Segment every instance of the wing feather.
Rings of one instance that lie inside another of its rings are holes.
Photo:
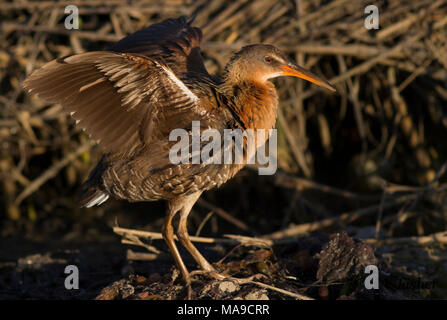
[[[81,127],[108,152],[128,152],[134,149],[136,145],[149,144],[152,137],[157,134],[163,135],[175,128],[182,128],[191,124],[191,119],[198,119],[206,113],[195,93],[177,77],[169,67],[161,62],[141,55],[109,52],[90,52],[60,59],[50,62],[29,76],[23,84],[26,89],[53,103],[59,103],[68,109]]]
[[[192,20],[184,17],[180,17],[176,19],[168,19],[138,31],[124,38],[109,48],[109,51],[127,53],[138,53],[152,58],[161,59],[173,71],[176,76],[180,78],[189,72],[197,72],[209,76],[204,65],[200,52],[200,43],[202,39],[202,33],[200,29],[191,26]]]

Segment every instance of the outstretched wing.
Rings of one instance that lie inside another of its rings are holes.
[[[208,75],[200,53],[200,44],[202,37],[201,29],[191,26],[192,19],[187,20],[184,16],[176,19],[168,19],[160,23],[152,25],[144,29],[138,31],[124,38],[109,48],[109,51],[127,53],[138,53],[152,58],[161,59],[180,78],[185,74],[189,72],[194,72]]]
[[[53,103],[59,103],[68,109],[81,127],[108,152],[129,153],[142,144],[149,144],[156,134],[159,137],[167,137],[171,129],[190,126],[192,120],[200,120],[206,111],[200,104],[199,98],[178,78],[168,66],[154,59],[135,54],[104,52],[90,52],[51,61],[30,75],[24,82],[24,86],[29,92],[36,93],[42,98]]]

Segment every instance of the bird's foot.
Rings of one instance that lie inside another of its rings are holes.
[[[210,271],[208,270],[196,270],[191,272],[190,271],[190,276],[193,277],[197,275],[204,275],[210,278],[212,278],[218,280],[222,280],[226,278],[228,278],[227,277],[219,273],[215,270]]]
[[[186,300],[191,300],[193,299],[194,293],[191,286],[191,282],[189,280],[188,283],[186,285],[187,294],[186,296]]]
[[[191,278],[195,276],[196,275],[203,275],[213,279],[221,281],[222,280],[227,280],[232,281],[239,284],[244,284],[252,282],[255,278],[256,279],[267,277],[265,275],[261,274],[256,274],[246,278],[238,278],[221,274],[214,270],[210,271],[200,270],[196,270],[191,272],[190,273]]]
[[[186,290],[186,295],[185,299],[188,300],[192,300],[195,298],[195,294],[193,290],[192,289],[191,282],[192,276],[191,278],[190,274],[186,273],[186,274],[181,275],[181,279],[185,286],[184,287]],[[174,268],[172,273],[172,277],[170,283],[168,283],[172,286],[177,279],[179,279],[181,273],[180,272],[177,268]]]
[[[256,274],[245,278],[227,277],[226,279],[233,281],[239,284],[244,284],[252,282],[256,279],[265,278],[267,278],[267,276],[263,274]]]

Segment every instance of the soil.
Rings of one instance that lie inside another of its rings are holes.
[[[441,298],[445,291],[445,259],[443,265],[435,262],[427,263],[414,248],[399,249],[388,247],[375,248],[342,232],[329,235],[325,233],[314,233],[289,242],[269,248],[253,246],[196,245],[221,273],[238,278],[256,276],[253,280],[287,291],[289,295],[254,284],[238,284],[230,279],[218,281],[204,275],[196,275],[192,284],[193,299],[217,299],[282,300],[295,299],[294,293],[317,299],[382,299]],[[164,243],[160,240],[152,244],[164,252],[152,261],[133,261],[126,258],[130,251],[145,253],[144,249],[121,244],[120,239],[109,230],[100,241],[61,241],[57,239],[35,241],[11,237],[4,239],[0,242],[0,299],[99,299],[103,300],[126,299],[186,299],[187,292]],[[380,270],[380,289],[365,289],[365,267],[370,264],[378,265]],[[75,265],[79,271],[79,289],[65,289],[65,281],[70,274],[64,272],[67,265]],[[197,267],[191,257],[181,248],[181,253],[190,271]],[[402,254],[407,260],[410,253],[415,258],[412,263],[396,264]],[[444,248],[430,248],[432,254],[443,252]],[[435,271],[439,276],[434,279]],[[434,264],[439,269],[433,270]]]

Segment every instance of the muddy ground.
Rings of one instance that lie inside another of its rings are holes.
[[[245,278],[255,275],[255,280],[275,288],[265,288],[253,283],[239,284],[229,280],[217,281],[203,275],[196,275],[192,284],[193,299],[299,299],[303,297],[322,299],[441,299],[446,297],[447,263],[445,245],[435,243],[421,246],[411,244],[371,245],[357,238],[365,230],[350,227],[350,237],[346,232],[319,231],[288,240],[269,247],[254,245],[241,246],[224,244],[196,244],[199,249],[221,273],[237,278]],[[156,231],[163,215],[158,211],[159,217],[142,216],[140,210],[161,210],[162,204],[124,205],[122,214],[115,212],[91,213],[82,219],[76,218],[62,220],[60,216],[47,219],[44,224],[14,225],[15,233],[3,237],[0,243],[0,299],[185,299],[188,293],[179,278],[174,263],[163,241],[157,240],[151,243],[162,252],[153,261],[138,261],[126,259],[133,253],[148,253],[144,248],[122,244],[118,235],[114,234],[110,226],[120,220],[125,224],[134,223],[140,229]],[[379,266],[380,289],[365,289],[365,267],[371,264]],[[79,270],[79,290],[67,290],[64,285],[67,276],[64,272],[66,265],[76,265]],[[182,247],[181,252],[190,271],[196,269],[195,263]],[[3,235],[14,226],[3,224]],[[199,206],[192,215],[199,215],[202,211]],[[149,220],[154,221],[152,225],[144,225]],[[235,227],[225,230],[236,232]],[[17,234],[17,229],[22,229],[22,234]],[[136,212],[126,211],[133,208]]]

